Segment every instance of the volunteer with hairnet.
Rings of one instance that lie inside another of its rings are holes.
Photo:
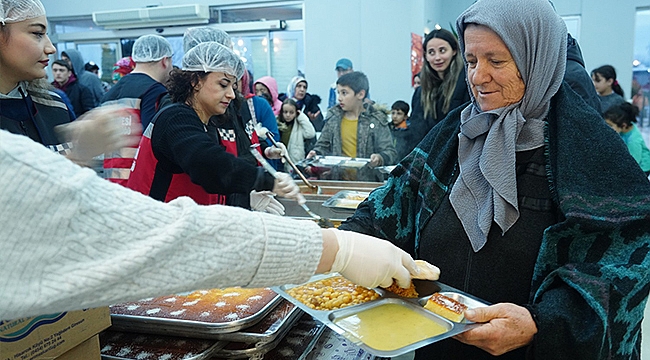
[[[235,132],[216,135],[216,124],[211,124],[211,118],[216,115],[223,115],[235,96],[237,83],[244,71],[244,66],[239,57],[228,48],[216,42],[204,42],[189,50],[183,57],[182,70],[173,70],[167,84],[172,103],[160,110],[156,117],[144,133],[127,187],[166,202],[182,196],[189,196],[200,204],[232,204],[231,194],[248,194],[252,191],[270,191],[281,196],[304,201],[298,187],[288,174],[278,174],[276,179],[262,168],[233,155],[218,139],[235,136]],[[250,150],[237,148],[240,153]]]
[[[58,95],[48,90],[49,86],[45,78],[49,57],[57,51],[47,35],[48,25],[43,5],[37,0],[0,0],[0,128],[29,138],[73,159],[81,158],[80,153],[88,151],[98,154],[110,148],[111,144],[115,144],[118,127],[111,120],[102,122],[80,121],[66,125],[65,133],[74,132],[78,138],[84,139],[83,144],[73,144],[65,142],[59,131],[54,129],[59,125],[68,124],[72,120],[67,107]]]
[[[123,119],[124,123],[140,126],[143,132],[155,115],[158,109],[158,101],[168,91],[164,85],[167,80],[172,69],[172,46],[166,39],[158,35],[143,35],[136,40],[132,49],[132,58],[135,63],[135,67],[133,71],[119,80],[102,99],[102,105],[119,105],[131,109],[131,114]],[[103,165],[103,176],[110,181],[126,186],[133,162],[137,145],[133,147],[126,147],[114,152],[105,154]]]

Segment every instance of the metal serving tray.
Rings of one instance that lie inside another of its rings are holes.
[[[312,309],[288,294],[287,290],[300,285],[285,285],[273,288],[277,293],[293,303],[301,309],[323,323],[335,332],[342,335],[351,342],[372,354],[376,356],[389,357],[401,355],[427,345],[453,336],[468,330],[477,325],[465,320],[459,323],[453,322],[427,310],[423,306],[432,293],[439,292],[463,302],[470,308],[480,307],[489,305],[488,303],[452,287],[436,281],[412,280],[419,294],[418,298],[404,298],[381,288],[373,289],[381,295],[378,299],[357,305],[353,305],[339,309],[325,311]],[[362,312],[384,304],[397,304],[412,310],[446,329],[444,333],[421,340],[393,350],[380,350],[370,346],[336,324],[336,320]],[[322,280],[339,274],[329,274],[325,275],[317,275],[311,278],[309,282]]]
[[[275,348],[267,353],[264,357],[265,360],[302,360],[306,359],[318,341],[321,335],[326,328],[323,323],[314,319],[309,314],[304,314],[299,320],[296,325],[292,327],[288,334],[284,338]]]
[[[273,342],[284,329],[293,325],[304,312],[287,300],[283,300],[280,304],[259,322],[255,325],[237,332],[221,334],[215,336],[217,339],[230,342],[251,343],[258,347],[268,343]]]
[[[232,320],[223,322],[211,321],[207,315],[203,321],[203,314],[197,315],[190,319],[186,318],[182,319],[166,315],[168,317],[156,317],[158,313],[143,315],[129,315],[128,311],[133,307],[140,306],[152,312],[168,306],[170,299],[177,297],[181,298],[187,294],[180,294],[152,299],[147,299],[134,303],[114,305],[110,307],[113,330],[153,334],[166,335],[205,339],[216,339],[219,334],[235,332],[254,325],[261,320],[282,301],[282,297],[269,289],[265,289],[261,296],[260,302],[256,305],[260,307],[256,312],[240,317],[233,316]],[[217,304],[212,308],[217,308]]]
[[[235,342],[228,343],[213,356],[213,359],[260,359],[264,358],[264,355],[276,347],[289,332],[291,330],[291,326],[285,326],[280,330],[275,338],[272,342],[259,344],[254,344]]]
[[[339,191],[339,192],[324,202],[322,206],[331,208],[334,210],[340,210],[348,212],[354,212],[360,203],[365,200],[368,196],[370,192],[352,191],[349,190]]]
[[[100,334],[101,360],[199,360],[208,359],[228,343],[224,341],[220,341],[163,336],[111,331],[105,331]]]

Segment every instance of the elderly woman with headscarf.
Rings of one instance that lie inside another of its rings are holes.
[[[562,82],[566,59],[566,27],[547,0],[479,0],[458,17],[457,25],[472,101],[469,106],[452,111],[396,168],[385,185],[373,191],[341,229],[354,230],[390,240],[413,255],[441,267],[441,281],[495,305],[465,311],[466,319],[481,324],[462,334],[416,351],[416,359],[432,358],[487,359],[499,354],[505,359],[572,359],[639,358],[640,328],[649,287],[650,241],[650,184],[632,158],[620,156],[626,149],[603,121],[594,121],[600,115]]]

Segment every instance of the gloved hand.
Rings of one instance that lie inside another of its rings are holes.
[[[410,255],[387,241],[359,233],[334,229],[327,230],[335,232],[339,247],[330,271],[339,273],[351,281],[359,285],[371,288],[379,286],[384,287],[389,287],[395,278],[399,286],[406,288],[410,285],[412,275],[417,275],[419,271],[418,267]]]
[[[273,193],[265,191],[258,192],[254,190],[250,194],[250,205],[252,210],[261,212],[265,212],[281,216],[285,214],[285,209],[283,205],[274,198]]]
[[[278,196],[295,199],[300,205],[304,204],[306,201],[304,197],[300,192],[300,188],[298,186],[289,174],[285,173],[277,172],[275,175],[275,179],[274,186],[272,192],[278,195]]]
[[[72,123],[57,126],[56,131],[63,140],[72,144],[72,148],[67,157],[76,162],[90,161],[93,157],[117,150],[124,147],[138,145],[142,131],[139,121],[132,121],[134,114],[118,106],[107,106],[94,109],[86,113]]]
[[[283,156],[287,154],[287,150],[286,146],[282,143],[278,142],[277,145],[279,147],[273,146],[271,147],[267,147],[264,152],[265,157],[268,159],[279,159],[283,157]]]
[[[269,132],[269,130],[263,126],[262,127],[261,123],[256,123],[254,127],[257,135],[259,139],[264,140],[268,139],[267,138],[267,132]]]

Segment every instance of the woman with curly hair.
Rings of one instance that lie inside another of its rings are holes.
[[[235,145],[229,148],[222,139],[245,136],[238,134],[252,129],[234,129],[226,134],[217,133],[219,115],[225,114],[230,104],[236,97],[237,83],[244,73],[244,66],[239,57],[226,47],[216,42],[204,42],[187,51],[183,59],[182,69],[173,71],[167,84],[172,103],[161,109],[146,130],[140,144],[127,186],[161,201],[167,202],[182,196],[188,196],[200,204],[219,204],[232,205],[270,212],[282,213],[281,205],[274,200],[270,191],[281,196],[296,198],[300,197],[299,189],[288,174],[279,174],[274,178],[262,168],[240,157],[248,153],[250,149]],[[263,192],[264,196],[249,197],[253,190]],[[241,203],[243,196],[249,201]]]

